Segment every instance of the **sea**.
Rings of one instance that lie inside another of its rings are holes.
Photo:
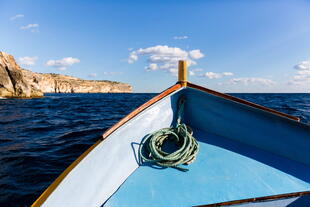
[[[156,94],[133,93],[131,94],[46,94],[45,98],[27,99],[0,99],[0,207],[8,207],[13,206],[20,207],[30,206],[36,199],[62,171],[90,146],[99,139],[102,133],[134,109],[156,95]],[[303,123],[310,124],[310,93],[306,94],[261,94],[243,93],[245,94],[231,94],[231,95],[268,107],[300,118]]]

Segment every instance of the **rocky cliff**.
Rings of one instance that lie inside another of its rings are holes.
[[[43,96],[43,91],[38,88],[34,86],[31,86],[28,81],[24,78],[23,71],[16,63],[13,57],[13,56],[7,54],[3,52],[0,52],[0,97],[38,97]]]
[[[23,69],[15,63],[14,57],[3,52],[0,52],[0,97],[20,97],[22,98],[39,97],[43,96],[43,93],[121,93],[126,92],[124,93],[132,92],[132,87],[129,85],[124,83],[108,81],[101,81],[85,80],[69,76],[57,74],[45,74],[37,73],[27,70]]]

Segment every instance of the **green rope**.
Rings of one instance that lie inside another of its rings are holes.
[[[188,171],[188,169],[178,166],[184,164],[189,164],[194,161],[198,152],[199,148],[198,142],[196,140],[192,135],[192,130],[183,123],[181,121],[183,114],[185,98],[181,97],[178,102],[178,110],[177,115],[178,115],[176,127],[164,128],[150,134],[142,140],[140,146],[139,153],[142,163],[146,163],[155,164],[159,166],[166,167],[170,167],[178,169],[182,171]],[[162,147],[164,142],[168,141],[174,141],[178,148],[175,152],[170,153],[163,151]]]

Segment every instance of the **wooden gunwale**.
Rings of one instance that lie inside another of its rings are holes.
[[[229,100],[246,105],[268,112],[283,117],[299,122],[301,120],[297,117],[293,116],[277,111],[260,105],[232,96],[226,94],[211,90],[195,84],[188,82],[187,85],[187,87],[200,90],[207,93],[223,98]]]
[[[98,145],[112,133],[127,122],[136,116],[144,110],[149,107],[153,104],[159,101],[170,94],[183,87],[178,83],[162,92],[137,108],[122,119],[106,131],[103,134],[101,139],[100,139],[83,153],[62,172],[49,186],[39,197],[31,206],[33,207],[37,207],[41,206],[58,186],[62,181],[87,155]]]
[[[216,203],[212,204],[200,205],[194,207],[213,207],[224,206],[240,204],[248,203],[253,202],[259,202],[270,201],[279,199],[283,199],[297,197],[301,196],[310,195],[310,191],[304,191],[302,192],[298,192],[283,194],[274,195],[270,196],[259,197],[246,199],[237,200],[224,202]]]

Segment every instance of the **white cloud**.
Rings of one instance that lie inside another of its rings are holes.
[[[211,72],[207,72],[202,76],[207,77],[210,79],[217,79],[222,77],[222,74],[218,73]]]
[[[302,71],[298,71],[297,74],[302,75],[310,75],[310,70],[300,70]]]
[[[130,54],[128,59],[128,63],[131,64],[138,60],[138,56],[135,51],[131,53]]]
[[[203,55],[200,50],[196,49],[197,50],[193,50],[189,52],[190,57],[194,59],[199,59],[203,57],[204,57],[204,53]]]
[[[310,60],[306,61],[303,61],[300,63],[294,66],[295,69],[298,70],[308,70],[309,72],[310,68]]]
[[[188,39],[188,36],[174,36],[173,39],[178,40]]]
[[[95,73],[90,73],[88,76],[92,78],[98,77],[97,76],[97,74]]]
[[[225,76],[232,76],[235,75],[231,72],[223,72],[222,74]]]
[[[40,24],[27,24],[29,25],[21,26],[20,29],[23,30],[31,30],[29,31],[34,32],[38,31],[39,25]]]
[[[191,76],[195,76],[195,72],[193,71],[189,71],[189,75]]]
[[[289,81],[289,84],[299,86],[305,86],[310,88],[310,60],[306,61],[303,61],[300,63],[294,66],[294,67],[297,71],[297,75],[294,75],[291,81]]]
[[[158,65],[156,63],[152,63],[145,67],[145,68],[147,71],[156,70],[158,69]]]
[[[80,61],[79,59],[71,57],[67,57],[59,60],[50,60],[46,62],[47,67],[48,66],[51,66],[57,68],[59,70],[66,70],[67,68],[68,67],[76,63],[79,63]]]
[[[18,14],[16,15],[11,17],[10,20],[13,21],[19,18],[23,18],[25,16],[22,14]]]
[[[235,75],[231,72],[216,73],[214,72],[207,72],[202,75],[200,76],[205,77],[206,77],[210,79],[217,79],[227,76],[231,76]]]
[[[144,68],[148,71],[161,70],[169,72],[174,75],[177,73],[178,63],[179,60],[186,60],[189,67],[198,64],[192,59],[201,59],[204,55],[198,50],[186,51],[176,47],[169,47],[165,45],[159,45],[151,47],[145,48],[141,48],[130,53],[128,59],[128,63],[132,64],[137,61],[140,56],[147,56],[148,65]]]
[[[246,77],[244,78],[234,78],[228,81],[230,82],[227,83],[232,84],[242,84],[248,86],[246,85],[250,85],[254,84],[257,85],[270,86],[275,85],[275,82],[269,79],[253,77]]]
[[[38,59],[38,57],[30,57],[26,56],[24,57],[20,57],[18,62],[23,65],[27,66],[31,66],[36,64],[35,63]]]

